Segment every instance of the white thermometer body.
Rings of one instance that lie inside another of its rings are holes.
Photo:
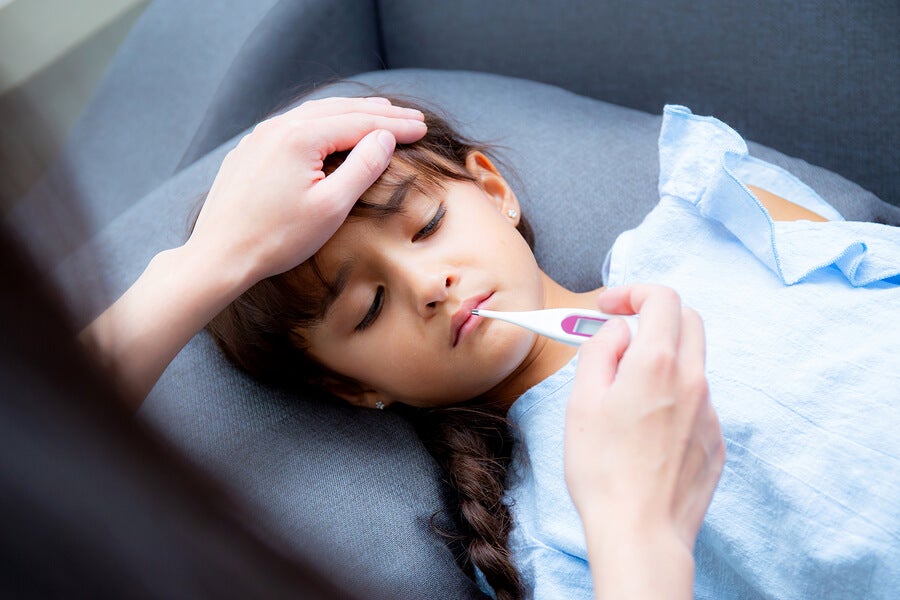
[[[633,338],[636,333],[638,320],[636,316],[612,315],[595,310],[570,308],[557,308],[533,311],[498,311],[478,309],[471,310],[473,315],[502,320],[525,328],[539,334],[568,344],[577,346],[595,334],[605,322],[613,318],[621,318],[627,322]]]

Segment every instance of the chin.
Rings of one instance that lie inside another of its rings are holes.
[[[504,379],[514,372],[527,358],[535,344],[538,335],[514,325],[501,322],[496,323],[504,325],[502,333],[498,332],[497,341],[498,343],[491,355],[490,363],[494,366],[496,371],[501,376],[500,380]]]

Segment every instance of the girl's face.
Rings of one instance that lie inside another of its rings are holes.
[[[485,394],[508,379],[527,358],[535,342],[534,334],[503,322],[471,316],[470,310],[477,307],[500,310],[532,310],[544,308],[543,276],[528,245],[515,228],[519,206],[512,191],[485,157],[473,152],[466,167],[479,183],[448,181],[443,188],[427,195],[410,189],[403,200],[401,210],[383,218],[349,218],[316,256],[322,272],[341,291],[330,298],[324,322],[305,332],[311,355],[325,366],[362,384],[361,392],[334,392],[355,403],[372,407],[376,402],[400,402],[419,407],[453,404]]]

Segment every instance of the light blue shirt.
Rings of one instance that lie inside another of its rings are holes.
[[[696,544],[696,598],[900,598],[900,229],[872,223],[846,222],[831,206],[787,172],[748,156],[746,144],[732,129],[715,119],[696,116],[684,107],[666,107],[660,142],[660,202],[639,227],[619,236],[603,267],[607,286],[649,281],[671,286],[704,318],[708,342],[707,367],[712,402],[719,414],[727,447],[726,466]],[[507,497],[515,521],[510,540],[515,562],[534,598],[591,598],[592,587],[581,523],[564,486],[563,441],[565,407],[574,377],[574,361],[518,399],[508,414],[519,436]],[[744,184],[754,184],[821,214],[830,222],[774,222]]]

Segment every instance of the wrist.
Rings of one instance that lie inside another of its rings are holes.
[[[81,337],[91,343],[104,361],[114,367],[118,378],[136,408],[154,385],[167,366],[188,341],[224,308],[247,288],[245,274],[209,252],[203,252],[197,247],[186,245],[157,253],[138,279],[119,299],[82,332]]]
[[[184,276],[186,284],[207,292],[214,297],[219,298],[223,308],[258,281],[255,274],[255,264],[246,253],[242,254],[230,255],[210,245],[189,240],[183,245],[160,253],[154,259],[166,262]]]
[[[147,270],[156,289],[153,293],[157,295],[160,303],[168,307],[168,317],[177,328],[195,334],[249,287],[246,270],[201,247],[187,244],[160,252],[150,262]]]
[[[608,516],[605,523],[597,521],[585,523],[590,564],[595,588],[595,598],[693,598],[694,565],[692,550],[686,546],[674,528],[659,524],[629,522]]]

